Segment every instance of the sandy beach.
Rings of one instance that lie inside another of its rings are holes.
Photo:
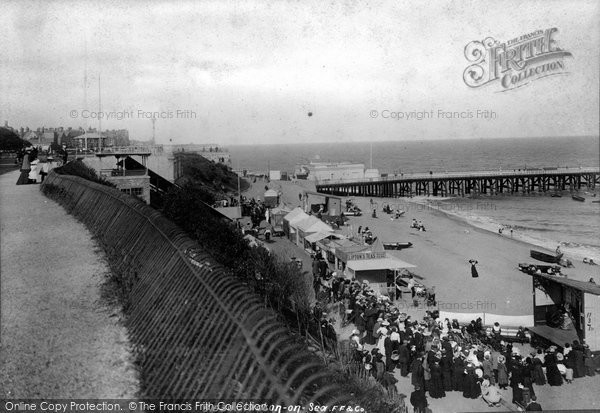
[[[377,212],[377,219],[370,216],[370,198],[353,197],[354,202],[362,209],[363,215],[359,217],[351,217],[340,232],[344,233],[355,232],[359,226],[368,226],[376,236],[384,242],[411,242],[413,247],[399,251],[387,251],[391,255],[417,266],[413,272],[423,278],[423,284],[428,287],[435,286],[440,310],[452,312],[484,312],[501,315],[518,316],[532,314],[532,281],[530,276],[518,271],[518,263],[532,263],[536,262],[529,256],[530,248],[553,253],[522,241],[517,233],[500,235],[471,225],[464,220],[431,206],[423,205],[423,199],[412,200],[377,198],[373,199]],[[305,190],[315,190],[313,181],[276,181],[268,182],[260,180],[253,184],[244,195],[261,199],[266,187],[282,192],[281,202],[290,209],[300,205],[299,195]],[[587,281],[591,277],[600,282],[600,266],[589,266],[573,260],[576,267],[563,270],[570,278]],[[395,221],[381,210],[385,203],[402,204],[406,213]],[[471,278],[469,259],[478,260],[479,278]],[[422,221],[426,228],[424,232],[410,228],[413,218]]]

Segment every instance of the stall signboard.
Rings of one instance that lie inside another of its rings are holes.
[[[386,258],[386,253],[384,252],[374,252],[369,251],[365,252],[360,252],[348,253],[346,257],[346,261],[364,260],[369,259],[377,259]]]

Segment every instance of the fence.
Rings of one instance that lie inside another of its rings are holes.
[[[167,400],[200,399],[238,400],[242,399],[265,402],[283,406],[317,403],[324,406],[357,404],[334,379],[335,373],[329,369],[279,322],[275,313],[264,307],[256,295],[212,261],[195,242],[157,212],[136,199],[118,191],[77,177],[61,175],[51,172],[42,185],[44,192],[53,197],[88,227],[105,250],[113,275],[117,278],[126,307],[126,323],[139,365],[142,396]]]

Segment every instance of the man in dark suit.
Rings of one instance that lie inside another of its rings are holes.
[[[537,402],[536,396],[532,394],[530,403],[527,405],[526,410],[527,411],[541,411],[543,410],[540,404],[538,403]]]

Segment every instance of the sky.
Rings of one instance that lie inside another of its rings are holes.
[[[156,143],[189,143],[254,144],[318,142],[430,140],[439,139],[599,135],[599,2],[595,0],[493,1],[311,1],[107,1],[98,2],[4,1],[1,17],[0,52],[0,122],[15,127],[101,127],[105,129],[128,129],[132,139],[146,140],[152,138],[152,112],[160,112],[155,124]],[[467,86],[462,75],[470,63],[465,56],[466,45],[490,37],[501,43],[535,31],[556,28],[555,45],[572,54],[562,60],[565,73],[532,81],[522,87],[504,91],[499,81],[475,88]],[[418,120],[411,112],[429,112],[429,117]],[[98,112],[106,117],[99,123]]]

